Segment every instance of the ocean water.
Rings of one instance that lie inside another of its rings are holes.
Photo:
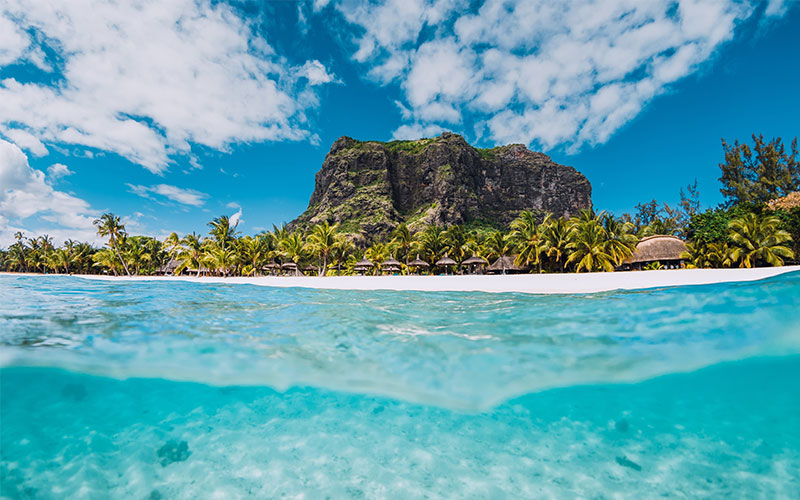
[[[800,498],[800,272],[761,281],[580,295],[541,296],[517,294],[332,291],[217,284],[95,281],[72,277],[0,276],[0,497],[53,499],[338,498]]]

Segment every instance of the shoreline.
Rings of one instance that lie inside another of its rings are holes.
[[[784,266],[780,267],[741,269],[693,269],[615,272],[611,273],[524,274],[518,275],[385,276],[273,277],[226,277],[160,276],[138,276],[70,275],[2,272],[0,275],[21,276],[70,276],[93,280],[122,282],[141,281],[174,281],[203,283],[248,284],[260,286],[282,288],[309,288],[329,290],[456,292],[523,293],[538,294],[575,294],[694,285],[755,281],[787,273],[800,271],[800,266]]]

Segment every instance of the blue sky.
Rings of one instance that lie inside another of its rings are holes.
[[[722,158],[721,138],[746,140],[753,132],[790,139],[798,134],[800,64],[798,60],[800,9],[794,3],[730,1],[697,2],[575,1],[559,5],[535,1],[400,0],[364,2],[321,0],[301,2],[210,2],[203,0],[125,1],[75,0],[54,8],[43,0],[10,0],[0,7],[0,246],[7,245],[15,231],[52,234],[58,243],[68,237],[95,241],[90,220],[108,210],[122,216],[130,232],[158,235],[206,230],[205,223],[216,215],[241,213],[241,230],[250,234],[293,219],[305,209],[318,170],[332,142],[344,134],[361,139],[419,138],[450,129],[480,147],[521,142],[583,172],[592,183],[595,208],[621,213],[650,198],[675,204],[679,189],[697,179],[703,206],[719,204],[718,165]]]

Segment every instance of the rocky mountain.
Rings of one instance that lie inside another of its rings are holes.
[[[583,175],[572,167],[557,164],[544,154],[528,150],[525,146],[518,144],[479,150],[471,146],[459,135],[444,132],[440,137],[410,141],[374,142],[342,137],[334,143],[315,179],[315,188],[306,211],[289,225],[290,229],[304,230],[314,224],[326,221],[339,223],[342,231],[362,234],[369,238],[386,235],[399,223],[405,221],[414,229],[427,224],[501,227],[506,225],[525,209],[562,216],[568,216],[591,206],[591,185]]]

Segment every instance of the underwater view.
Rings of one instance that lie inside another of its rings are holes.
[[[574,295],[532,295],[509,293],[321,290],[204,283],[98,281],[66,276],[0,276],[0,497],[12,499],[377,498],[799,498],[800,475],[800,272],[759,281]]]

